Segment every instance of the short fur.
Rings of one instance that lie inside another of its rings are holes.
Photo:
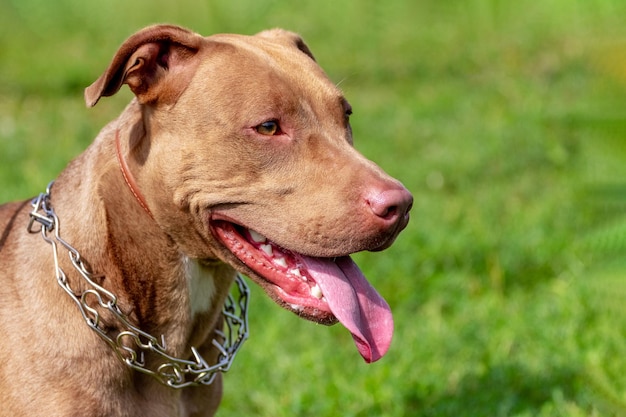
[[[237,271],[244,272],[263,287],[270,285],[238,260],[214,235],[209,224],[212,218],[232,219],[263,234],[287,249],[312,256],[341,256],[361,250],[379,250],[387,247],[406,224],[411,197],[404,187],[354,150],[348,122],[349,106],[340,91],[328,79],[299,35],[280,30],[267,31],[255,36],[217,35],[206,38],[177,26],[159,25],[146,28],[131,37],[119,48],[108,68],[85,92],[86,103],[93,107],[101,97],[115,94],[126,83],[136,96],[121,115],[102,130],[90,147],[67,166],[53,185],[51,203],[59,216],[61,236],[79,250],[93,272],[102,277],[102,285],[118,295],[121,307],[143,331],[164,336],[173,355],[189,355],[191,346],[200,346],[209,362],[218,354],[210,343],[227,293]],[[26,232],[31,207],[28,201],[0,205],[0,353],[0,387],[2,416],[212,416],[220,403],[222,387],[220,376],[211,386],[175,390],[124,366],[106,343],[86,326],[74,303],[56,284],[51,247],[38,234]],[[120,136],[123,155],[151,213],[143,210],[122,177],[115,150],[115,135]],[[263,136],[253,129],[267,120],[279,120],[284,136]],[[63,252],[60,263],[75,291],[85,287]],[[306,317],[323,322],[324,317]]]

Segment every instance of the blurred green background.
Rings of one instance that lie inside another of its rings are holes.
[[[122,41],[144,25],[157,22],[179,23],[205,35],[218,32],[253,33],[276,25],[301,33],[328,75],[342,87],[354,108],[353,125],[356,148],[403,182],[416,196],[411,223],[392,248],[383,253],[357,255],[357,260],[372,283],[387,298],[394,312],[396,332],[390,353],[376,364],[364,365],[347,331],[339,326],[329,328],[305,322],[275,306],[254,287],[250,338],[227,377],[221,416],[626,416],[626,263],[620,259],[626,250],[626,2],[619,0],[551,0],[537,1],[457,0],[264,1],[254,0],[120,0],[96,1],[0,0],[0,202],[34,196],[89,144],[104,124],[118,115],[132,95],[126,90],[88,110],[84,105],[81,91],[99,76]]]

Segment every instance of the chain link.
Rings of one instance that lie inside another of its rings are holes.
[[[209,365],[195,347],[191,347],[193,361],[174,357],[168,354],[164,336],[160,340],[132,324],[119,307],[117,297],[95,281],[98,277],[89,271],[82,259],[80,253],[61,237],[59,220],[50,203],[50,194],[54,181],[48,185],[45,193],[41,193],[32,203],[33,208],[27,230],[31,233],[40,233],[45,241],[51,245],[57,282],[77,305],[87,325],[111,346],[121,361],[134,370],[153,376],[162,383],[173,388],[182,388],[194,385],[210,385],[219,372],[227,372],[243,342],[248,338],[248,311],[249,289],[242,277],[238,274],[235,280],[239,294],[237,300],[229,293],[222,311],[224,322],[223,330],[216,330],[218,338],[213,339],[212,344],[218,351],[217,364]],[[59,265],[59,248],[67,251],[73,266],[87,284],[88,289],[79,294],[71,288],[66,275]],[[112,337],[102,326],[99,308],[110,312],[124,330]],[[146,368],[145,353],[153,353],[162,360],[156,369]],[[40,225],[39,229],[35,228],[35,223]],[[93,300],[90,305],[88,298]]]

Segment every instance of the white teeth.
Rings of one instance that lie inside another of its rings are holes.
[[[265,243],[267,240],[268,239],[264,236],[253,230],[250,229],[248,230],[251,238],[255,243]]]
[[[271,245],[269,244],[262,244],[261,246],[260,244],[260,249],[264,252],[269,256],[273,256],[273,249]]]
[[[295,268],[288,271],[290,274],[296,277],[301,279],[306,282],[307,281],[308,281],[307,277],[303,275],[302,274],[300,270],[301,269]]]
[[[274,263],[278,265],[279,266],[286,268],[288,266],[285,258],[281,257],[279,258],[274,258]]]
[[[323,294],[319,286],[317,284],[311,288],[311,295],[316,298],[320,300],[323,296]]]

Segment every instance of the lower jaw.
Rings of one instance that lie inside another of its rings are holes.
[[[311,284],[305,280],[299,281],[288,275],[284,269],[274,264],[271,259],[263,255],[244,235],[247,229],[232,222],[220,220],[211,222],[211,229],[214,235],[221,243],[237,260],[233,266],[241,272],[249,276],[278,304],[303,318],[321,324],[330,325],[338,323],[325,299],[306,294],[306,288]],[[277,250],[282,250],[281,256],[289,257],[289,263],[296,263],[298,255],[274,245]],[[294,293],[287,290],[276,283],[281,281],[291,287],[298,286],[305,289]]]

